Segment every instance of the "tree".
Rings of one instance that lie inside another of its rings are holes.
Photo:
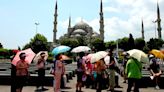
[[[128,50],[128,39],[130,38],[125,37],[121,39],[118,39],[118,47],[126,51]]]
[[[64,38],[60,39],[59,43],[62,45],[70,46],[72,48],[79,46],[79,41],[77,39],[71,38]]]
[[[102,40],[99,38],[93,38],[95,39],[91,39],[91,45],[96,51],[105,50],[105,46],[104,45],[103,40]]]
[[[135,45],[136,49],[144,50],[143,49],[145,45],[145,42],[143,38],[136,38],[135,41]],[[145,48],[146,50],[146,47]]]
[[[21,48],[22,47],[18,46],[18,50],[21,50]]]
[[[47,39],[47,38],[40,34],[37,34],[34,36],[35,37],[30,40],[30,43],[26,44],[23,49],[30,48],[36,53],[38,53],[40,51],[47,51],[48,50]]]
[[[77,37],[77,41],[78,40],[80,46],[84,46],[87,45],[87,39],[86,38],[82,36],[83,37]]]
[[[150,50],[155,49],[160,49],[164,43],[164,41],[161,39],[154,38],[156,39],[152,38],[147,42],[147,45]]]
[[[129,34],[128,45],[128,50],[134,49],[135,47],[134,39],[132,35],[133,34]]]
[[[3,48],[3,46],[0,42],[0,48]]]
[[[105,47],[106,49],[115,48],[116,46],[116,42],[114,41],[110,41],[105,43]]]

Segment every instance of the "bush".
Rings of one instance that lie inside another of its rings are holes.
[[[47,60],[47,62],[52,63],[53,63],[53,57],[49,56]]]
[[[6,49],[0,48],[0,58],[3,59],[9,59],[10,58],[10,54],[8,49]]]

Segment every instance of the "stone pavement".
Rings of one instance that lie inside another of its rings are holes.
[[[64,89],[62,89],[62,92],[75,92],[76,77],[74,77],[72,81],[71,79],[67,84],[66,86],[68,87]],[[127,84],[123,83],[122,82],[122,78],[120,77],[119,83],[122,88],[118,88],[114,89],[117,91],[115,92],[126,92]],[[148,87],[150,88],[140,88],[140,92],[164,92],[164,89],[157,90],[152,87]],[[23,88],[23,92],[35,92],[36,87],[34,86],[27,86]],[[0,86],[0,92],[10,92],[10,86],[9,86],[3,85],[5,86],[1,85]],[[85,92],[96,92],[96,90],[87,88],[86,90],[86,88],[82,88],[82,91]],[[49,90],[45,91],[43,92],[53,92],[53,87],[45,87]],[[103,90],[102,92],[107,92],[107,90]]]

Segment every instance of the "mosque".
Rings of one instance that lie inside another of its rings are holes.
[[[82,20],[74,25],[75,26],[71,26],[71,17],[69,17],[69,22],[68,26],[67,33],[63,34],[63,36],[61,36],[58,40],[62,39],[63,38],[71,38],[78,39],[76,38],[80,37],[84,38],[90,41],[87,41],[87,44],[89,44],[91,39],[96,38],[100,38],[103,42],[104,40],[104,24],[103,9],[103,5],[102,0],[100,0],[100,18],[99,22],[100,26],[99,31],[101,33],[98,33],[95,31],[93,29],[90,25],[86,23]],[[53,38],[53,43],[56,44],[57,42],[56,36],[57,30],[57,15],[58,17],[57,11],[58,7],[57,9],[57,3],[56,1],[55,10],[54,19],[54,23]]]

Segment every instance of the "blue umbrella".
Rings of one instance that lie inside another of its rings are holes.
[[[57,46],[59,47],[55,47],[52,51],[52,54],[57,55],[61,53],[63,53],[69,51],[71,48],[68,46]]]

